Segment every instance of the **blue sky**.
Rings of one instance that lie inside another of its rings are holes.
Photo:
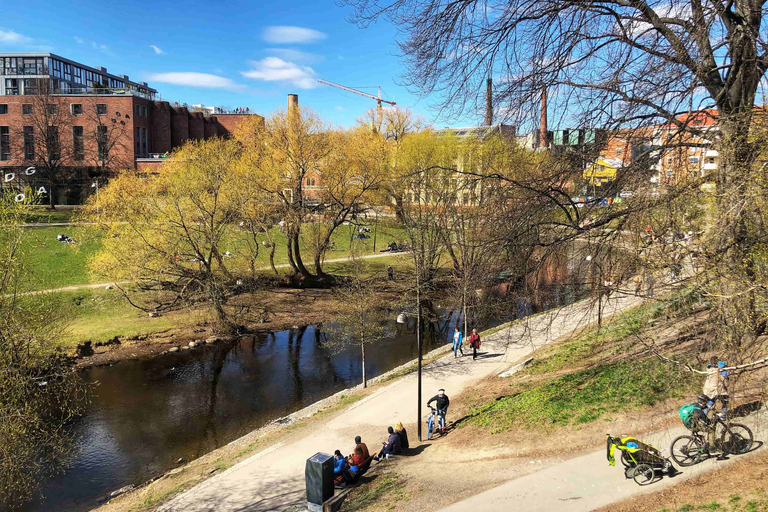
[[[403,68],[398,58],[394,26],[381,22],[362,30],[347,21],[349,9],[339,7],[331,0],[280,2],[228,1],[154,2],[126,0],[115,2],[94,1],[60,2],[25,1],[4,2],[0,19],[0,51],[49,51],[91,66],[104,66],[113,74],[128,74],[132,80],[147,81],[165,100],[249,108],[265,115],[285,105],[287,93],[297,93],[301,104],[312,107],[333,125],[351,126],[366,109],[375,106],[375,101],[316,83],[317,77],[359,89],[376,95],[375,86],[381,85],[384,98],[410,108],[430,122],[436,121],[434,112],[429,109],[430,99],[419,99],[397,84]],[[475,124],[479,119],[437,120],[439,126]]]

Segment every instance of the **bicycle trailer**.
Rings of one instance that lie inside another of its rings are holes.
[[[647,485],[655,481],[657,477],[666,472],[668,476],[674,476],[677,471],[668,458],[663,457],[658,449],[633,437],[618,438],[607,434],[607,458],[611,466],[615,466],[615,448],[621,451],[621,461],[625,468],[625,477],[633,479],[638,485]]]

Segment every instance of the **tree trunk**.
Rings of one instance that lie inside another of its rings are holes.
[[[361,349],[362,369],[362,373],[363,387],[367,389],[367,382],[366,375],[365,362],[366,364],[365,357],[365,343],[361,342]]]
[[[275,265],[274,260],[276,246],[274,242],[270,240],[271,248],[269,256],[270,265],[272,269],[276,276],[279,276],[279,273]]]
[[[298,231],[292,234],[293,253],[295,264],[298,270],[305,278],[310,278],[314,276],[306,269],[301,258],[300,251],[299,240],[299,236]]]
[[[292,236],[293,236],[290,230],[286,230],[286,238],[287,256],[289,264],[292,269],[294,274],[299,274],[300,272],[298,266],[297,266],[293,255]]]
[[[54,184],[54,180],[52,176],[49,185],[50,190],[49,191],[49,208],[53,210],[55,210],[55,192],[56,188]]]

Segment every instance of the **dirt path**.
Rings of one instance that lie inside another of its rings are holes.
[[[275,445],[181,494],[156,510],[160,512],[231,512],[290,511],[305,510],[304,468],[306,459],[316,452],[332,453],[336,449],[351,452],[354,435],[360,435],[373,451],[385,437],[387,426],[403,420],[410,433],[415,454],[424,450],[415,438],[416,394],[416,376],[409,375],[379,390],[333,417],[311,434],[287,445]],[[439,388],[445,388],[449,395],[455,395],[485,376],[503,371],[534,349],[597,320],[596,310],[585,301],[576,304],[535,316],[485,338],[481,355],[476,362],[469,357],[455,359],[452,354],[439,359],[425,367],[423,374],[424,403]],[[618,296],[609,301],[603,313],[606,317],[640,303],[641,298]]]

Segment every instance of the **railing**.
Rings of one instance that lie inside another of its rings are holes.
[[[67,95],[129,95],[150,100],[158,100],[160,96],[156,93],[148,92],[142,92],[128,87],[122,88],[87,88],[73,88],[59,89],[56,94]]]

